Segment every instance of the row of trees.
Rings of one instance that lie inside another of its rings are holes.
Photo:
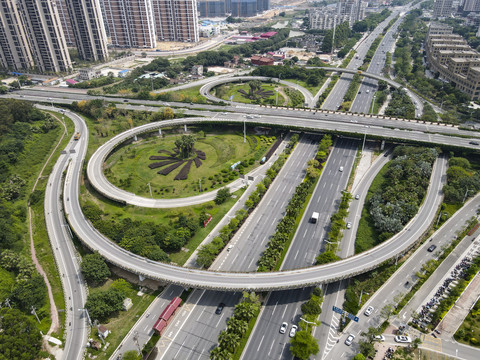
[[[118,244],[125,249],[141,256],[157,261],[167,262],[170,261],[169,257],[167,253],[177,252],[194,236],[196,232],[206,219],[207,216],[204,210],[199,216],[180,213],[167,224],[156,224],[152,222],[145,222],[134,220],[128,217],[120,219],[117,217],[107,216],[97,205],[92,202],[87,202],[82,207],[84,214],[100,232]]]
[[[308,69],[304,67],[294,66],[260,66],[255,69],[252,73],[253,76],[262,76],[282,79],[285,80],[291,79],[305,81],[309,85],[313,86],[317,86],[324,79],[325,75],[325,71],[322,69]],[[315,65],[318,66],[323,66],[321,65]]]
[[[69,107],[74,111],[79,112],[96,120],[93,126],[97,136],[106,137],[113,133],[118,133],[146,123],[164,120],[173,119],[176,115],[174,111],[168,107],[160,108],[156,112],[140,111],[133,111],[125,109],[117,108],[114,103],[108,103],[100,99],[74,102]]]
[[[266,250],[262,254],[257,263],[259,272],[271,271],[275,268],[285,249],[285,245],[294,233],[296,228],[296,220],[305,205],[305,200],[312,187],[320,173],[317,169],[321,166],[317,159],[311,159],[308,164],[310,171],[307,167],[307,176],[304,181],[296,187],[295,191],[286,208],[285,215],[278,224],[274,233],[269,240]],[[330,147],[332,143],[331,137],[326,134],[320,143],[317,155],[323,162],[327,156]]]
[[[449,204],[456,204],[464,202],[466,199],[480,191],[480,171],[473,169],[468,159],[460,157],[452,157],[449,161],[449,167],[447,171],[447,183],[443,189],[445,202]]]
[[[199,249],[197,259],[196,261],[198,265],[208,268],[212,264],[216,257],[223,249],[243,223],[249,214],[257,205],[274,179],[283,166],[291,150],[298,141],[298,134],[294,134],[291,138],[288,147],[267,171],[265,177],[262,181],[250,195],[245,204],[247,210],[241,209],[236,212],[236,216],[230,220],[229,224],[225,226],[220,230],[219,235],[214,238],[210,243],[204,245]]]
[[[423,64],[423,59],[424,55],[423,46],[428,28],[425,23],[421,18],[422,10],[413,10],[406,16],[400,27],[399,37],[396,44],[396,48],[394,53],[395,61],[394,67],[397,78],[408,81],[416,90],[424,96],[435,100],[445,108],[456,110],[463,110],[463,104],[467,104],[469,99],[467,95],[456,89],[454,85],[440,81],[436,78],[432,79],[425,76],[425,67]]]
[[[339,208],[336,213],[331,216],[330,223],[330,228],[328,234],[328,242],[329,240],[328,250],[317,256],[316,260],[316,264],[319,265],[338,260],[339,258],[336,254],[337,247],[343,236],[342,230],[346,228],[345,219],[348,217],[349,211],[348,212],[350,201],[352,200],[352,196],[349,192],[345,191],[342,194],[341,202],[340,203]]]
[[[321,307],[323,300],[323,294],[321,288],[315,287],[312,292],[308,301],[302,304],[301,309],[303,313],[302,319],[304,319],[309,322],[301,322],[300,325],[301,330],[296,332],[290,343],[291,343],[290,351],[295,357],[301,360],[308,360],[311,355],[315,355],[318,353],[319,349],[316,339],[312,335],[312,331],[313,327],[309,323],[319,324],[317,320],[322,311]]]
[[[367,208],[371,216],[375,228],[380,234],[377,239],[377,243],[382,242],[389,238],[402,229],[407,222],[416,214],[428,187],[433,164],[438,154],[437,150],[433,148],[416,147],[408,146],[397,146],[393,153],[394,159],[387,165],[388,169],[384,175],[384,180],[379,188],[372,196],[368,202]],[[358,253],[367,249],[358,249]]]
[[[219,334],[218,341],[218,345],[211,350],[210,355],[210,359],[215,360],[226,360],[231,359],[242,339],[246,334],[249,328],[249,324],[252,319],[258,315],[261,304],[258,296],[253,292],[249,293],[244,291],[242,299],[235,307],[234,314],[227,321],[227,328]]]
[[[396,89],[391,92],[392,97],[385,111],[385,115],[395,117],[399,117],[409,119],[414,119],[416,116],[416,112],[415,107],[410,98],[404,90],[400,88],[401,89]]]

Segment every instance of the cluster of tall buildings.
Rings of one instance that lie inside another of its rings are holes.
[[[108,57],[107,43],[110,42],[114,47],[127,48],[155,48],[157,41],[199,42],[197,0],[1,0],[0,5],[0,67],[16,71],[34,69],[41,72],[67,72],[71,70],[72,64],[67,47],[77,47],[80,59],[94,61],[103,60]]]
[[[359,0],[340,0],[335,7],[325,7],[318,9],[311,10],[309,13],[309,18],[310,28],[323,30],[330,29],[344,22],[349,22],[351,27],[354,23],[365,18],[365,9],[369,3]]]
[[[212,18],[217,17],[223,17],[230,14],[233,17],[249,17],[254,16],[270,8],[270,0],[198,0],[198,4],[199,16]]]
[[[451,0],[435,0],[434,4],[433,13],[433,17],[438,18],[444,18],[449,17],[453,14],[457,12],[465,14],[468,13],[480,13],[480,0],[463,0],[458,2]]]
[[[473,101],[480,99],[480,54],[471,48],[462,36],[453,33],[451,27],[440,23],[431,23],[427,36],[425,50],[426,50],[427,64],[432,72],[437,73],[441,79],[449,82],[461,91],[469,95]]]

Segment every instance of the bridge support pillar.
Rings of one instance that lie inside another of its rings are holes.
[[[139,275],[139,281],[142,282],[145,280],[145,277],[141,275]]]
[[[137,135],[134,135],[134,141],[138,141]]]
[[[160,127],[158,131],[158,132],[160,136],[162,135],[162,131]]]
[[[187,126],[185,123],[184,127],[184,131],[187,132]]]

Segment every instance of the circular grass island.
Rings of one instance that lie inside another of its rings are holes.
[[[150,136],[123,146],[109,156],[104,165],[106,178],[115,186],[143,197],[164,198],[172,198],[187,197],[197,195],[201,192],[210,191],[220,188],[239,178],[239,174],[246,174],[259,164],[259,160],[263,157],[275,140],[275,136],[268,136],[253,134],[248,134],[245,143],[240,127],[210,131],[206,133],[200,129],[190,129],[188,134],[162,132],[163,136]],[[234,170],[230,167],[237,163]]]
[[[270,82],[262,82],[258,80],[251,80],[244,82],[232,82],[216,86],[213,90],[215,96],[226,101],[232,100],[236,102],[255,104],[286,106],[295,106],[304,102],[304,95],[299,91],[282,84]]]

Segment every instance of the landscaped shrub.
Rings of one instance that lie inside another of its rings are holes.
[[[175,163],[179,160],[168,160],[166,161],[165,161],[154,163],[149,164],[148,167],[151,169],[159,168],[160,167],[174,163]]]
[[[165,175],[167,175],[174,170],[182,165],[186,160],[182,160],[159,171],[158,174]]]
[[[194,157],[194,163],[195,161],[196,168],[198,168],[202,165],[202,161],[198,158],[200,157],[196,157],[195,159]],[[214,178],[211,176],[210,175],[209,180],[211,180]]]
[[[175,157],[171,156],[151,156],[150,155],[149,160],[168,160],[175,159],[179,160]]]
[[[174,179],[175,180],[185,180],[188,178],[188,174],[190,170],[191,165],[193,161],[194,160],[189,160],[187,163],[176,176]]]

